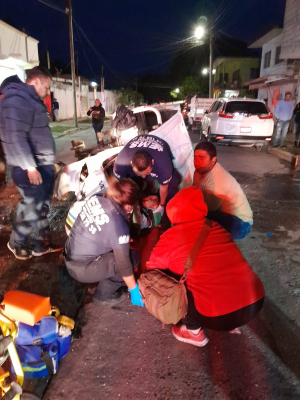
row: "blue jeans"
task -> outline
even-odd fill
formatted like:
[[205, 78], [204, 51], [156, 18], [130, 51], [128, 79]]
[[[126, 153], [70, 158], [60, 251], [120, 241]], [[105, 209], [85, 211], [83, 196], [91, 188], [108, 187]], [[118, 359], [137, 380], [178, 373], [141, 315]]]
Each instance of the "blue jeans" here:
[[233, 215], [228, 214], [221, 212], [208, 212], [208, 213], [207, 217], [212, 220], [216, 222], [217, 222], [229, 232], [234, 240], [243, 239], [251, 230], [251, 225], [249, 222], [245, 222]]
[[93, 123], [92, 121], [92, 125], [96, 135], [97, 142], [98, 142], [97, 133], [102, 131], [103, 125], [103, 123]]
[[287, 121], [277, 120], [276, 123], [276, 127], [273, 142], [273, 147], [278, 145], [278, 141], [280, 141], [279, 145], [282, 147], [284, 143], [288, 129], [290, 121], [289, 120]]
[[27, 175], [27, 171], [22, 169], [19, 167], [13, 167], [13, 180], [22, 196], [22, 200], [18, 207], [15, 220], [10, 238], [10, 246], [15, 247], [25, 248], [28, 244], [29, 235], [33, 232], [34, 251], [39, 251], [49, 246], [50, 227], [47, 217], [49, 210], [49, 206], [52, 199], [54, 184], [54, 174], [52, 165], [36, 167], [41, 175], [43, 182], [39, 185], [34, 185], [30, 183]]

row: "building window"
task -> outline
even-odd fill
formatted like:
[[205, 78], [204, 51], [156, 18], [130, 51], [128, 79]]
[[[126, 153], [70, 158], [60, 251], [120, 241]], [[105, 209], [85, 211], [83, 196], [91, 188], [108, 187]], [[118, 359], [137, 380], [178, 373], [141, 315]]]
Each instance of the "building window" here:
[[275, 63], [275, 64], [279, 64], [279, 63], [283, 62], [283, 59], [278, 58], [280, 57], [281, 50], [281, 46], [277, 46], [279, 47], [276, 47]]
[[228, 84], [228, 73], [224, 73], [224, 86], [227, 82]]
[[250, 68], [250, 80], [251, 80], [255, 79], [259, 77], [259, 72], [260, 72], [259, 68]]
[[270, 67], [271, 55], [271, 51], [266, 53], [265, 52], [264, 59], [264, 68], [266, 68]]
[[233, 87], [236, 87], [234, 88], [238, 87], [239, 83], [239, 80], [240, 70], [237, 70], [233, 72], [232, 77], [232, 81]]

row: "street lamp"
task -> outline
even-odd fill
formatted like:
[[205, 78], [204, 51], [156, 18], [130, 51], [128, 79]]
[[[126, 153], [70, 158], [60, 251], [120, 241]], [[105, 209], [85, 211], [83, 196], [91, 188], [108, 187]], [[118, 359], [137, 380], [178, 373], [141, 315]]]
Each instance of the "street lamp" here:
[[[209, 33], [209, 44], [210, 48], [209, 63], [210, 63], [209, 68], [209, 97], [212, 98], [212, 77], [213, 73], [212, 64], [212, 28], [211, 21], [208, 25], [207, 17], [203, 16], [201, 16], [198, 20], [199, 25], [196, 29], [195, 34], [195, 38], [199, 39], [203, 37], [205, 33]], [[206, 73], [202, 72], [207, 75], [207, 71]]]
[[[208, 68], [204, 68], [202, 71], [202, 74], [206, 75], [210, 72]], [[216, 71], [216, 69], [212, 69], [212, 75], [215, 75]]]
[[96, 100], [97, 96], [97, 83], [93, 81], [90, 83], [91, 85], [94, 89], [94, 100]]
[[175, 91], [175, 93], [179, 93], [180, 92], [179, 88], [176, 88]]
[[195, 31], [195, 36], [197, 39], [201, 39], [203, 37], [205, 30], [204, 32], [204, 27], [200, 26], [198, 26]]

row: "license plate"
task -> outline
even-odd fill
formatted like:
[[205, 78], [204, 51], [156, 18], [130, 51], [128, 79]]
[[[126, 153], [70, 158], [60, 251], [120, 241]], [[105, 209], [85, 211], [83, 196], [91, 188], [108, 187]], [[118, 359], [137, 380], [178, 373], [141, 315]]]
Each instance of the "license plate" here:
[[252, 129], [247, 127], [241, 127], [240, 130], [241, 133], [251, 133]]

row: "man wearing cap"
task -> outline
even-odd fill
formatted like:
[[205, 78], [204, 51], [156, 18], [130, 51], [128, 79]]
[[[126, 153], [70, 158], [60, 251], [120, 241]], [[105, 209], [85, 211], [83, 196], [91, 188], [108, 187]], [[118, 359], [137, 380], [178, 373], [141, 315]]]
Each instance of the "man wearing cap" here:
[[282, 148], [284, 144], [290, 121], [292, 117], [293, 113], [293, 105], [291, 101], [291, 93], [286, 91], [285, 95], [285, 99], [279, 101], [275, 108], [276, 125], [274, 137], [273, 142], [273, 147], [278, 147], [278, 144]]

